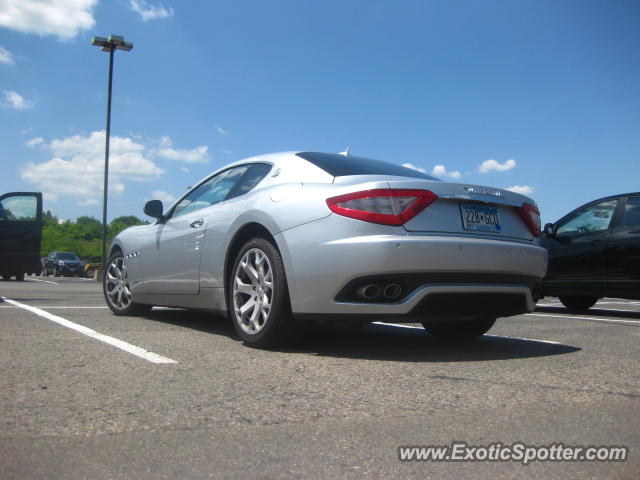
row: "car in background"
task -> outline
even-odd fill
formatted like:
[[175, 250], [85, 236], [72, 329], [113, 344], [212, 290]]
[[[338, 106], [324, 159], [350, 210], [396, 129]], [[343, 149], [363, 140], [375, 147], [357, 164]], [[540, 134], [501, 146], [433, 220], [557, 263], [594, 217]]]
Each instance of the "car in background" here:
[[475, 338], [489, 330], [497, 318], [533, 311], [532, 292], [545, 275], [548, 252], [539, 246], [540, 216], [534, 200], [510, 191], [461, 183], [449, 183], [397, 164], [343, 154], [311, 152], [290, 152], [255, 157], [226, 166], [203, 179], [165, 210], [160, 200], [150, 200], [143, 211], [157, 220], [153, 224], [131, 227], [120, 233], [112, 242], [103, 280], [104, 295], [109, 308], [117, 315], [143, 314], [155, 305], [216, 310], [230, 317], [240, 338], [252, 346], [270, 347], [284, 341], [302, 318], [368, 323], [378, 320], [421, 323], [431, 335], [448, 338]]
[[95, 257], [88, 257], [83, 260], [84, 266], [83, 268], [84, 272], [84, 276], [87, 278], [95, 278], [96, 272], [102, 269], [101, 257], [93, 256]]
[[549, 252], [549, 267], [541, 289], [542, 296], [556, 296], [568, 310], [575, 312], [584, 312], [594, 305], [601, 297], [609, 297], [631, 299], [640, 299], [640, 192], [610, 196], [592, 201], [574, 210], [553, 224], [545, 225], [542, 244]]
[[52, 252], [44, 259], [44, 275], [64, 276], [77, 275], [84, 276], [84, 263], [79, 259], [75, 253], [71, 252]]

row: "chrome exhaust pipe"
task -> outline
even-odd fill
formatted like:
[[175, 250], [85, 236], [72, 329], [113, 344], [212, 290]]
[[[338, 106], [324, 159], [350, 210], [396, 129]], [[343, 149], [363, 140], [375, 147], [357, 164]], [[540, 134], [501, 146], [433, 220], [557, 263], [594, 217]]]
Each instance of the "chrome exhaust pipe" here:
[[382, 290], [380, 286], [376, 284], [369, 284], [361, 287], [357, 290], [357, 295], [362, 298], [369, 301], [374, 300], [380, 296], [382, 292]]
[[401, 296], [402, 291], [402, 287], [399, 284], [395, 283], [391, 283], [384, 287], [383, 294], [386, 299], [394, 300]]

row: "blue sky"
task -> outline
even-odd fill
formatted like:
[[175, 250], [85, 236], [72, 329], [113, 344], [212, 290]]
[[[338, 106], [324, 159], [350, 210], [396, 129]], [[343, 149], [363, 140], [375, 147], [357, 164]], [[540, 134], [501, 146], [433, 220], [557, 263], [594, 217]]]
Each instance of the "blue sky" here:
[[633, 0], [589, 1], [551, 0], [325, 1], [289, 0], [182, 1], [170, 0], [0, 0], [0, 191], [45, 191], [45, 206], [64, 220], [86, 214], [100, 218], [108, 55], [90, 44], [92, 36], [122, 35], [134, 44], [133, 51], [115, 53], [109, 218], [132, 214], [142, 217], [143, 201], [154, 197], [169, 201], [203, 176], [225, 164], [256, 154], [290, 150], [342, 151], [349, 144], [352, 153], [411, 165], [449, 180], [527, 191], [540, 205], [543, 221], [553, 221], [582, 203], [606, 195], [640, 190], [640, 2]]

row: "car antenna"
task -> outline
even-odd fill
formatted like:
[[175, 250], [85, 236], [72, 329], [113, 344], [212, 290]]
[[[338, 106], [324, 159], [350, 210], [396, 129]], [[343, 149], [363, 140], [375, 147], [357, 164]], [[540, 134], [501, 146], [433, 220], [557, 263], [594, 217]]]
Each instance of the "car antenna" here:
[[344, 152], [339, 152], [339, 154], [345, 156], [345, 157], [349, 157], [350, 153], [350, 146], [347, 146]]

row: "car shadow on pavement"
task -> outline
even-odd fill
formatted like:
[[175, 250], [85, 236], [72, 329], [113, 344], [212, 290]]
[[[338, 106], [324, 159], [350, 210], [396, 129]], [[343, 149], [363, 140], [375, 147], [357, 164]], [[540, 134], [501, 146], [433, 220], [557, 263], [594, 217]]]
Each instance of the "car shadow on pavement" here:
[[[284, 353], [386, 361], [415, 362], [460, 362], [501, 360], [550, 356], [567, 354], [582, 350], [577, 347], [539, 340], [493, 335], [489, 334], [474, 340], [459, 342], [445, 341], [429, 336], [424, 329], [391, 324], [372, 324], [360, 327], [353, 327], [333, 323], [317, 322], [305, 326], [290, 347], [274, 349]], [[150, 320], [179, 326], [217, 335], [223, 335], [238, 340], [230, 320], [210, 313], [182, 310], [154, 310], [146, 317]]]
[[155, 307], [152, 311], [145, 315], [146, 320], [159, 322], [200, 331], [213, 334], [222, 335], [235, 339], [237, 338], [232, 324], [229, 320], [212, 312], [196, 310], [176, 308], [161, 308]]
[[312, 353], [323, 356], [390, 361], [415, 362], [461, 362], [499, 360], [539, 357], [565, 354], [580, 351], [578, 347], [529, 339], [499, 336], [488, 334], [476, 339], [465, 341], [447, 341], [432, 337], [421, 328], [409, 328], [400, 325], [380, 324], [371, 324], [361, 327], [353, 327], [337, 325], [324, 325], [315, 327], [311, 335], [304, 335], [295, 348], [280, 350], [289, 352]]
[[640, 311], [633, 311], [611, 310], [595, 308], [591, 308], [585, 312], [577, 313], [569, 312], [565, 307], [559, 306], [558, 307], [552, 306], [537, 306], [535, 312], [559, 314], [570, 316], [572, 315], [581, 316], [608, 317], [633, 319], [637, 320], [640, 319]]

